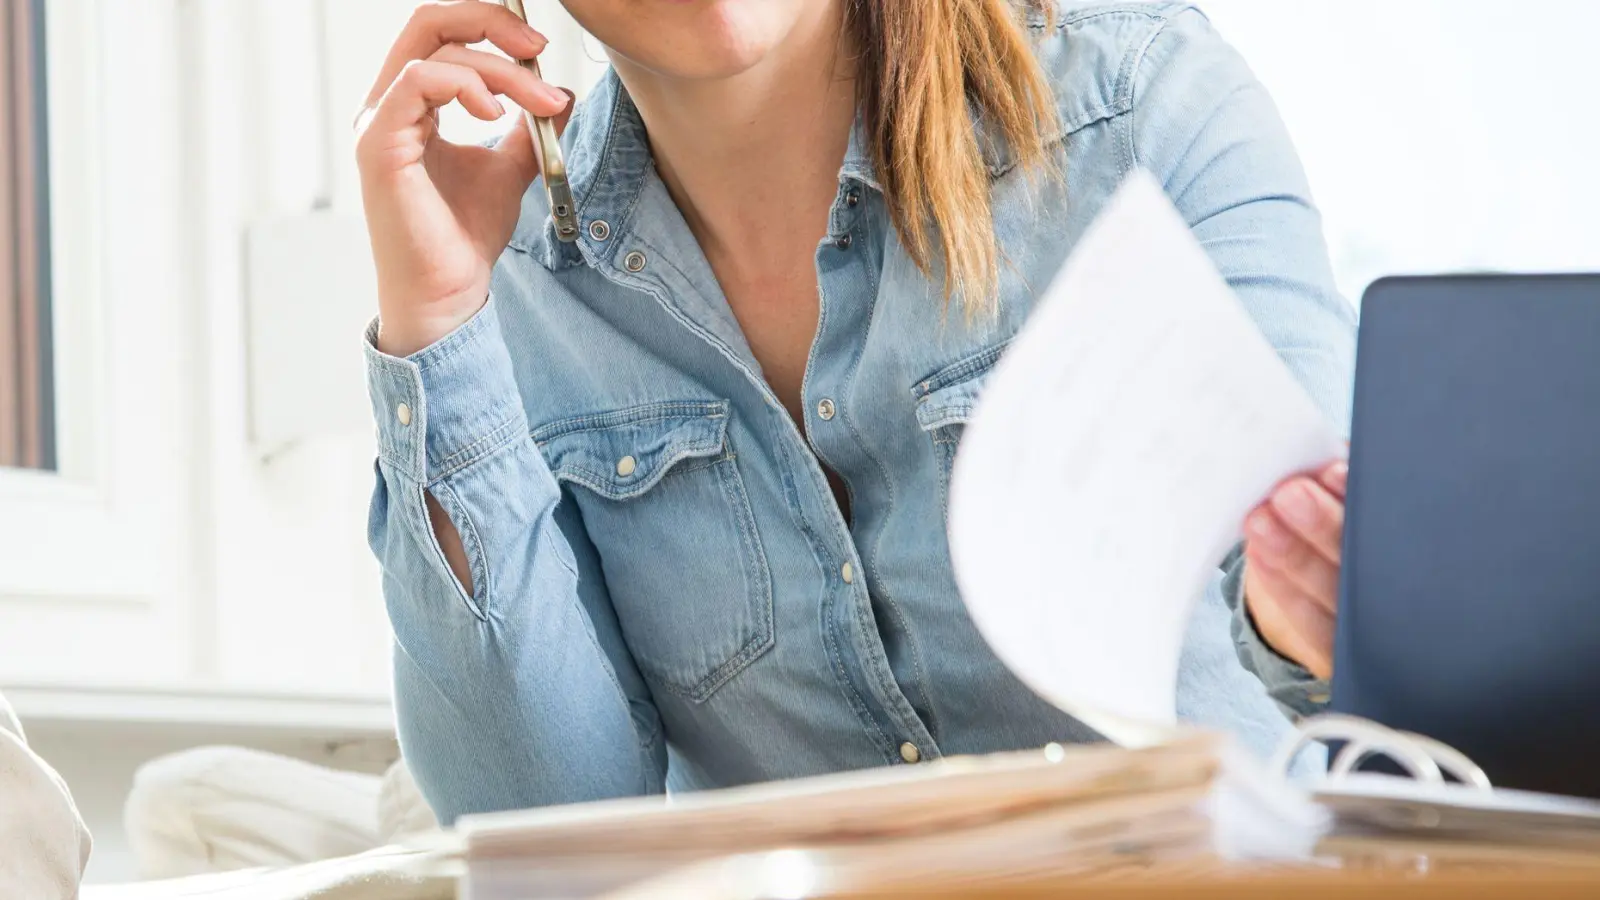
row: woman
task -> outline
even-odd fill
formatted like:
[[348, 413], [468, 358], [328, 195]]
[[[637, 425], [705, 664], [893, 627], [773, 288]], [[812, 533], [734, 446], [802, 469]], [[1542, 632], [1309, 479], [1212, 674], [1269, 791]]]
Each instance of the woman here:
[[[369, 378], [382, 445], [370, 527], [396, 635], [396, 689], [402, 744], [423, 791], [446, 823], [465, 812], [706, 787], [1097, 737], [1026, 690], [989, 651], [965, 615], [952, 580], [941, 515], [952, 452], [985, 374], [1110, 192], [1137, 165], [1158, 176], [1266, 335], [1335, 422], [1345, 420], [1354, 314], [1335, 291], [1320, 226], [1292, 146], [1265, 92], [1199, 13], [1178, 2], [1050, 12], [997, 0], [565, 0], [571, 14], [609, 49], [614, 70], [572, 117], [564, 140], [583, 227], [575, 244], [555, 239], [525, 126], [494, 148], [452, 146], [437, 137], [435, 109], [454, 100], [485, 120], [501, 116], [500, 94], [538, 115], [565, 115], [569, 95], [468, 44], [487, 39], [515, 58], [538, 55], [546, 41], [492, 3], [460, 2], [423, 6], [394, 45], [360, 122], [359, 159], [379, 281], [381, 317], [369, 337]], [[1303, 713], [1321, 692], [1311, 674], [1270, 647], [1316, 667], [1333, 594], [1310, 559], [1328, 534], [1263, 508], [1247, 566], [1229, 565], [1228, 597], [1247, 580], [1250, 614], [1234, 602], [1239, 651], [1281, 703]], [[1198, 705], [1249, 706], [1249, 690], [1200, 687]], [[1285, 503], [1311, 495], [1336, 507], [1335, 494], [1308, 477], [1285, 487]]]

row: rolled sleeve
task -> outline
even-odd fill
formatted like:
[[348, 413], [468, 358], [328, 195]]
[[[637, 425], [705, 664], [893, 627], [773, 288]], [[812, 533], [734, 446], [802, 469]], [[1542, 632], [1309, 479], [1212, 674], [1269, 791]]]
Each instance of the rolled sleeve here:
[[377, 427], [380, 460], [402, 477], [419, 484], [432, 484], [490, 455], [528, 432], [510, 356], [500, 330], [495, 302], [491, 299], [478, 314], [440, 341], [406, 358], [391, 356], [376, 349], [377, 321], [368, 326], [365, 345], [369, 394]]
[[1317, 714], [1326, 708], [1330, 697], [1330, 683], [1323, 679], [1319, 679], [1303, 666], [1277, 653], [1260, 634], [1245, 602], [1244, 593], [1244, 575], [1246, 563], [1242, 551], [1235, 551], [1224, 564], [1222, 587], [1224, 599], [1232, 610], [1232, 637], [1241, 662], [1260, 679], [1270, 696], [1284, 713], [1293, 719]]

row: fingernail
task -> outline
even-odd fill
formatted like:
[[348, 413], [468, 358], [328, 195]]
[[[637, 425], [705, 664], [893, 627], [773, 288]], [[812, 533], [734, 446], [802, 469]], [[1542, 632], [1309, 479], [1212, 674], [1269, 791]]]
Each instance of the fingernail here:
[[1341, 462], [1333, 465], [1326, 476], [1330, 487], [1341, 493], [1345, 492], [1348, 480], [1349, 468], [1347, 463]]
[[570, 99], [569, 95], [564, 91], [552, 85], [546, 84], [542, 85], [543, 91], [553, 102], [558, 103], [563, 109], [567, 105]]
[[1263, 549], [1269, 551], [1281, 551], [1285, 543], [1285, 536], [1269, 514], [1258, 512], [1248, 519], [1246, 525], [1247, 536], [1251, 543], [1258, 545]]
[[498, 116], [503, 117], [506, 115], [506, 110], [503, 104], [497, 100], [492, 100]]
[[546, 37], [529, 25], [524, 24], [522, 28], [525, 35], [530, 41], [537, 45], [541, 50], [547, 45], [548, 41]]
[[1296, 481], [1283, 487], [1273, 496], [1272, 506], [1291, 523], [1303, 527], [1312, 527], [1316, 525], [1319, 515], [1317, 505], [1308, 488], [1302, 482]]

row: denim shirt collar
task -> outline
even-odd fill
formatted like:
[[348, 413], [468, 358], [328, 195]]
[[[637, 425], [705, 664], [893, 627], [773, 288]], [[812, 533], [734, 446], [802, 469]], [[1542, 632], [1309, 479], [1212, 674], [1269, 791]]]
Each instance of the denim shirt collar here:
[[[564, 137], [568, 173], [580, 219], [580, 237], [572, 245], [559, 241], [547, 212], [541, 184], [530, 190], [524, 200], [524, 212], [511, 245], [539, 257], [551, 270], [607, 260], [619, 242], [610, 237], [626, 230], [647, 179], [653, 175], [654, 165], [642, 117], [614, 70], [610, 70], [574, 113]], [[867, 124], [858, 116], [851, 130], [839, 177], [842, 183], [854, 181], [881, 193], [882, 187], [869, 149]], [[999, 178], [1015, 165], [1006, 143], [975, 108], [970, 111], [990, 178]], [[598, 240], [590, 226], [596, 219], [607, 222], [606, 237]]]

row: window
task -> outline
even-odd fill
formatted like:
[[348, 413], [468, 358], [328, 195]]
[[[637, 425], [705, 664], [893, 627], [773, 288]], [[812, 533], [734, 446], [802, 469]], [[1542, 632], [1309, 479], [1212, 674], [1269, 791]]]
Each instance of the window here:
[[0, 0], [0, 467], [52, 469], [55, 465], [51, 340], [49, 239], [44, 72], [44, 0]]

